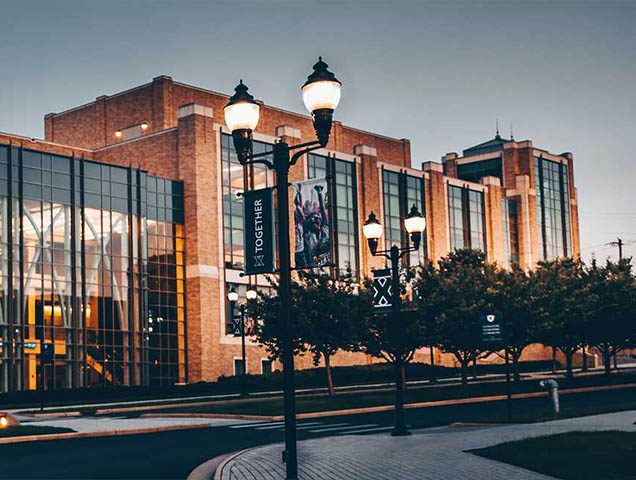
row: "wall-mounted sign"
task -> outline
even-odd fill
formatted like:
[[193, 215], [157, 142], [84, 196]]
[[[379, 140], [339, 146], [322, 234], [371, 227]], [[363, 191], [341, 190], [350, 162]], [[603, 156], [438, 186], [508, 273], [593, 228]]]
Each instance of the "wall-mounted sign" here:
[[390, 311], [392, 307], [392, 293], [391, 270], [389, 269], [373, 270], [373, 290], [374, 292], [373, 299], [375, 311], [379, 313], [383, 312]]
[[244, 191], [244, 219], [245, 275], [251, 275], [269, 273], [273, 273], [275, 269], [274, 228], [274, 213], [272, 188], [267, 188], [256, 190]]

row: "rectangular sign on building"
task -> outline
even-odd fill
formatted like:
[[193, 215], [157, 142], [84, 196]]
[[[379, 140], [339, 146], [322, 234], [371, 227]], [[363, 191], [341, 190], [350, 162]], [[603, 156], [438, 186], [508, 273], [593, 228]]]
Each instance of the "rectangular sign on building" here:
[[389, 269], [373, 270], [373, 301], [376, 312], [381, 313], [390, 311], [392, 307], [392, 291], [391, 270]]
[[275, 269], [274, 226], [273, 188], [267, 188], [256, 190], [244, 191], [244, 223], [245, 275], [251, 275], [269, 273], [273, 273]]

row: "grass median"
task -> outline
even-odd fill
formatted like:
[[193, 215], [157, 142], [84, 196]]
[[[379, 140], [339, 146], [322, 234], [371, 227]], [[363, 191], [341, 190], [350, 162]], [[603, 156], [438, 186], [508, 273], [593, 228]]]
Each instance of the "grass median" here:
[[[580, 394], [562, 395], [562, 417], [589, 415], [614, 411], [636, 409], [636, 387]], [[333, 397], [322, 396], [297, 396], [297, 414], [355, 409], [393, 405], [395, 397], [393, 391], [387, 391], [339, 394]], [[153, 411], [157, 413], [224, 414], [245, 415], [277, 416], [283, 414], [283, 398], [259, 399], [212, 403], [207, 405], [188, 407], [187, 405]], [[464, 387], [417, 388], [405, 391], [405, 403], [409, 404], [501, 395], [505, 395], [505, 384], [495, 384], [481, 385], [477, 384]], [[529, 399], [515, 399], [516, 408], [514, 422], [529, 422], [547, 420], [551, 418], [549, 402], [541, 397]], [[492, 416], [475, 409], [475, 417], [470, 421], [491, 422], [495, 423], [506, 422], [507, 418], [498, 414]], [[538, 391], [536, 382], [527, 381], [515, 386], [514, 393], [528, 393]], [[579, 382], [570, 382], [569, 387], [575, 387], [588, 384], [581, 378]]]
[[634, 470], [636, 458], [636, 432], [605, 431], [601, 432], [573, 432], [504, 443], [470, 452], [480, 456], [531, 470], [565, 480], [594, 480], [598, 479], [615, 480], [636, 479], [636, 474]]

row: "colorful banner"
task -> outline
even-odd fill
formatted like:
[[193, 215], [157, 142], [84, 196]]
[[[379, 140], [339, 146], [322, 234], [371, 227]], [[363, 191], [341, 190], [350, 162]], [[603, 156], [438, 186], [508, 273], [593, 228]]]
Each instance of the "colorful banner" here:
[[244, 191], [244, 217], [245, 275], [251, 275], [269, 273], [273, 273], [275, 269], [274, 226], [273, 192], [271, 188]]
[[328, 184], [326, 178], [317, 178], [293, 184], [294, 217], [295, 233], [295, 268], [314, 268], [329, 265], [331, 261], [331, 238], [330, 229]]

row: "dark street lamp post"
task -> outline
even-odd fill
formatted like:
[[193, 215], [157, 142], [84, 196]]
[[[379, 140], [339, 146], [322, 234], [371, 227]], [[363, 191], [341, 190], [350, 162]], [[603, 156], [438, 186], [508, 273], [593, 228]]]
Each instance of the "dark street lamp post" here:
[[[383, 227], [372, 211], [363, 227], [363, 234], [367, 239], [370, 250], [373, 256], [382, 256], [390, 260], [392, 281], [391, 289], [392, 295], [392, 320], [394, 328], [399, 329], [400, 314], [399, 269], [399, 260], [408, 253], [419, 250], [422, 234], [426, 225], [426, 220], [420, 213], [414, 204], [404, 221], [405, 228], [410, 236], [412, 245], [400, 248], [393, 244], [390, 249], [378, 251], [378, 241], [383, 233]], [[396, 380], [395, 425], [391, 435], [396, 436], [411, 435], [405, 426], [404, 409], [404, 400], [403, 395], [404, 389], [402, 371], [404, 365], [402, 355], [396, 355], [395, 368]]]
[[[286, 479], [296, 480], [298, 476], [297, 461], [294, 372], [294, 362], [291, 321], [291, 279], [289, 221], [289, 171], [302, 155], [327, 145], [332, 127], [333, 112], [339, 103], [341, 84], [327, 68], [327, 64], [319, 59], [302, 88], [303, 102], [312, 115], [315, 133], [318, 140], [291, 146], [282, 141], [274, 144], [272, 151], [256, 154], [252, 153], [252, 133], [258, 124], [260, 106], [248, 92], [247, 86], [241, 81], [224, 109], [226, 124], [231, 131], [236, 152], [241, 165], [261, 163], [276, 172], [279, 272], [280, 317], [283, 327], [283, 349], [282, 353], [284, 384], [285, 449], [283, 458], [286, 464]], [[273, 163], [264, 157], [273, 155]], [[296, 151], [290, 158], [290, 150]]]
[[[246, 380], [247, 371], [246, 354], [246, 347], [245, 338], [246, 334], [245, 323], [245, 317], [246, 305], [242, 302], [239, 306], [241, 324], [240, 325], [242, 352], [242, 364], [243, 368], [241, 376], [241, 386], [240, 397], [248, 397], [248, 392]], [[231, 305], [231, 313], [233, 321], [234, 310], [239, 297], [239, 296], [233, 287], [228, 293], [228, 299]], [[246, 291], [246, 296], [248, 300], [256, 299], [257, 292], [251, 288]]]

